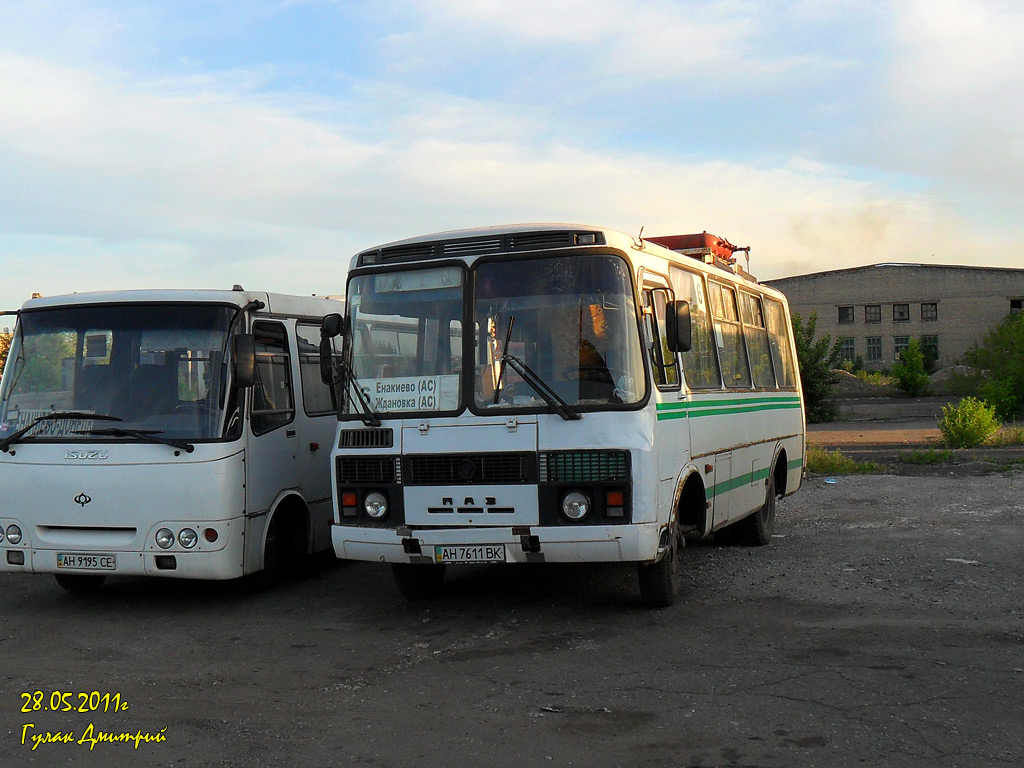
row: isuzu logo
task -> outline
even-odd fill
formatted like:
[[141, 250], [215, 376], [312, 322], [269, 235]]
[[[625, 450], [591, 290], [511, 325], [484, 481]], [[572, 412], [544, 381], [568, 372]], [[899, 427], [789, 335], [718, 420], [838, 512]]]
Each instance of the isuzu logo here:
[[91, 497], [84, 493], [79, 493], [74, 499], [74, 501], [83, 507], [92, 501]]
[[108, 450], [66, 450], [64, 458], [66, 460], [106, 460], [109, 455]]

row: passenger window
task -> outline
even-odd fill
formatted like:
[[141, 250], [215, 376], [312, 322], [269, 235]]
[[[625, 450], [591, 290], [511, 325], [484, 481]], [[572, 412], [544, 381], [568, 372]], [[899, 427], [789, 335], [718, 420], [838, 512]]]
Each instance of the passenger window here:
[[774, 299], [766, 298], [764, 303], [766, 322], [774, 368], [778, 376], [778, 383], [780, 387], [789, 389], [797, 387], [796, 368], [792, 355], [790, 342], [791, 332], [782, 303]]
[[709, 288], [712, 298], [712, 313], [714, 317], [714, 328], [724, 382], [727, 388], [749, 389], [751, 385], [751, 378], [743, 335], [738, 316], [735, 289], [710, 281]]
[[292, 385], [290, 377], [290, 360], [285, 327], [281, 323], [260, 321], [253, 324], [256, 353], [256, 380], [253, 388], [251, 413], [253, 433], [259, 435], [280, 427], [292, 421], [294, 417], [294, 403]]
[[777, 386], [769, 346], [768, 334], [765, 326], [761, 298], [741, 291], [740, 296], [742, 324], [752, 372], [753, 383], [756, 388], [773, 389]]
[[332, 388], [323, 383], [320, 374], [320, 357], [319, 353], [320, 331], [319, 325], [299, 323], [296, 327], [303, 408], [306, 414], [311, 416], [337, 413]]
[[690, 351], [681, 354], [683, 375], [689, 389], [718, 389], [722, 387], [714, 345], [708, 303], [701, 275], [689, 272], [673, 266], [670, 270], [670, 276], [677, 299], [689, 301], [692, 341]]

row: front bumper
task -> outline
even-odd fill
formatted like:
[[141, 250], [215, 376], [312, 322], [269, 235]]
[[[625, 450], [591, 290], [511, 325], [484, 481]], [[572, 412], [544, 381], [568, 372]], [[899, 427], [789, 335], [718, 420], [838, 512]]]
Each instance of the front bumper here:
[[[574, 526], [514, 528], [510, 527], [397, 529], [391, 528], [372, 528], [338, 525], [332, 525], [332, 541], [336, 557], [343, 559], [397, 563], [417, 563], [432, 559], [433, 546], [504, 544], [507, 563], [546, 562], [645, 562], [657, 559], [661, 527], [655, 523], [606, 526]], [[409, 551], [418, 547], [419, 552]]]

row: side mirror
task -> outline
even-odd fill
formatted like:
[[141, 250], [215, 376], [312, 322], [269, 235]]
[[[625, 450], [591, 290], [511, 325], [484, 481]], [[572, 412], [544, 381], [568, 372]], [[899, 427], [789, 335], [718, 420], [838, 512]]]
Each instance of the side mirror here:
[[341, 377], [335, 364], [334, 353], [334, 348], [329, 336], [323, 335], [319, 344], [319, 354], [320, 376], [323, 383], [330, 386], [334, 386], [341, 381]]
[[684, 300], [675, 300], [670, 303], [666, 316], [666, 329], [668, 346], [672, 352], [688, 352], [692, 346], [692, 331], [689, 302]]
[[256, 371], [255, 356], [255, 341], [252, 334], [236, 334], [233, 338], [233, 353], [232, 358], [234, 383], [240, 387], [251, 387], [255, 382]]
[[344, 329], [344, 319], [339, 313], [332, 313], [323, 317], [321, 324], [321, 338], [327, 338], [336, 337], [342, 333]]

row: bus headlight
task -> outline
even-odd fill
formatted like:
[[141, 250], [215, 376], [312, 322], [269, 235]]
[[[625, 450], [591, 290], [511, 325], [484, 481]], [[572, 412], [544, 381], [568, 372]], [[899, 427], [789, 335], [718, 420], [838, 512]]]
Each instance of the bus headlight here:
[[175, 538], [173, 532], [167, 528], [161, 528], [156, 532], [155, 539], [158, 546], [163, 549], [169, 548], [174, 544]]
[[0, 528], [0, 543], [4, 542], [5, 536], [4, 532], [2, 528]]
[[195, 530], [188, 528], [183, 528], [178, 535], [178, 541], [181, 546], [187, 549], [193, 548], [196, 544], [198, 540], [198, 535]]
[[577, 491], [571, 491], [563, 497], [561, 505], [561, 512], [569, 519], [575, 521], [579, 521], [586, 517], [590, 510], [591, 506], [590, 500], [584, 493]]
[[364, 502], [364, 510], [368, 516], [374, 519], [381, 519], [388, 513], [388, 506], [386, 497], [382, 493], [376, 492], [372, 492], [366, 495]]
[[22, 539], [22, 531], [16, 524], [10, 524], [6, 530], [6, 537], [9, 543], [13, 545], [16, 545], [20, 543]]

